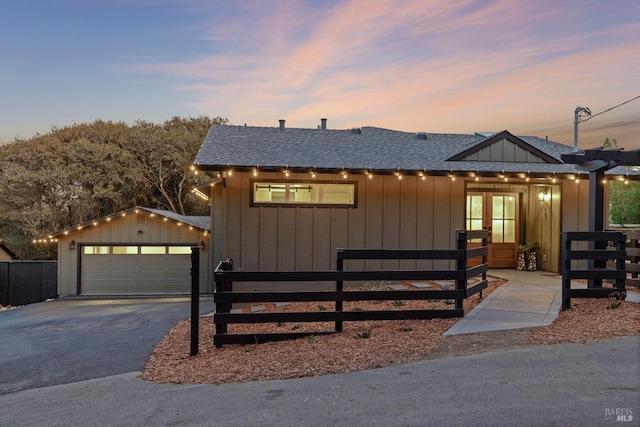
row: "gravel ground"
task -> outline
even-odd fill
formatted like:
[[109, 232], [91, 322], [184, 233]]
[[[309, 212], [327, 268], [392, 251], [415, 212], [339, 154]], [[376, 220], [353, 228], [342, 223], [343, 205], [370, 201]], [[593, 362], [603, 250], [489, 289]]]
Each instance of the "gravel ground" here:
[[[544, 327], [488, 332], [444, 337], [443, 333], [459, 319], [446, 319], [395, 321], [345, 322], [344, 333], [303, 338], [297, 340], [253, 345], [233, 345], [215, 348], [212, 342], [214, 328], [211, 317], [203, 317], [200, 322], [200, 354], [189, 357], [190, 320], [182, 321], [159, 343], [150, 357], [142, 376], [145, 380], [163, 383], [211, 383], [215, 384], [276, 379], [283, 379], [352, 372], [424, 360], [519, 348], [527, 346], [595, 342], [640, 334], [640, 304], [625, 302], [615, 309], [610, 308], [611, 301], [607, 299], [572, 299], [572, 309], [561, 313], [552, 325]], [[328, 324], [279, 325], [259, 325], [261, 332], [271, 332], [295, 329], [301, 331], [327, 329]], [[392, 309], [393, 303], [360, 302], [356, 304], [361, 309]], [[293, 311], [310, 311], [320, 309], [316, 303], [298, 304], [283, 309]], [[250, 332], [256, 325], [234, 325], [230, 332]], [[465, 301], [465, 312], [469, 311], [481, 301], [475, 296]], [[504, 282], [494, 280], [484, 292], [485, 296]], [[399, 308], [411, 309], [416, 302], [408, 301]], [[266, 310], [277, 310], [272, 305], [266, 304]], [[432, 304], [444, 308], [441, 301]], [[345, 304], [345, 310], [356, 308]], [[362, 338], [364, 332], [368, 332], [368, 338]]]

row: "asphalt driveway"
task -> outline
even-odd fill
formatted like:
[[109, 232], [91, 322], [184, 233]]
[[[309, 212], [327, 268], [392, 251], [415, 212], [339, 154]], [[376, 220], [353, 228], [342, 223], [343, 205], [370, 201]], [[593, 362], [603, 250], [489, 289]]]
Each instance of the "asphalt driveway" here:
[[[190, 317], [190, 298], [88, 299], [84, 298], [65, 298], [51, 301], [23, 306], [0, 312], [0, 395], [22, 390], [76, 382], [132, 372], [141, 371], [154, 347], [178, 321]], [[201, 314], [213, 310], [212, 298], [202, 298], [201, 303]]]

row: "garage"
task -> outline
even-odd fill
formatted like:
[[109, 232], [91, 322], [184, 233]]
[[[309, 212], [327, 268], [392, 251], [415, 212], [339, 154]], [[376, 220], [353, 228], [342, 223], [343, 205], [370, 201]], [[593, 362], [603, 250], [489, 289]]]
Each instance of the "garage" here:
[[144, 246], [128, 244], [126, 245], [83, 245], [81, 252], [81, 294], [85, 295], [98, 294], [112, 294], [185, 293], [190, 291], [191, 283], [190, 271], [191, 265], [191, 246], [159, 245]]
[[165, 210], [137, 207], [99, 218], [41, 237], [58, 247], [58, 295], [70, 295], [96, 296], [101, 295], [163, 295], [188, 294], [191, 289], [191, 247], [199, 248], [200, 275], [199, 280], [201, 293], [210, 293], [208, 248], [210, 216], [184, 216]]

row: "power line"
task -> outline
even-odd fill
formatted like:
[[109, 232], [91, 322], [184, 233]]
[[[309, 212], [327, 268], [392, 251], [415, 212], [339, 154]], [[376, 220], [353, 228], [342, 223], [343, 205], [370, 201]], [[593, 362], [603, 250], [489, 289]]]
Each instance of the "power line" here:
[[605, 113], [633, 101], [640, 98], [640, 95], [637, 96], [619, 104], [603, 111], [595, 114], [590, 115], [589, 117], [583, 120], [581, 120], [581, 122], [585, 122], [597, 116]]

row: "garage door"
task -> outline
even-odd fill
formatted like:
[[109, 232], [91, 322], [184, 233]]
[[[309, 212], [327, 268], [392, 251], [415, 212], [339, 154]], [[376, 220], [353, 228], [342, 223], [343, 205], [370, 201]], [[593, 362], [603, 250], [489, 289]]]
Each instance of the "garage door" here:
[[185, 293], [190, 291], [191, 281], [190, 271], [191, 263], [191, 246], [156, 245], [152, 246], [130, 245], [87, 245], [82, 247], [81, 274], [80, 293], [85, 295], [94, 294], [152, 294]]

